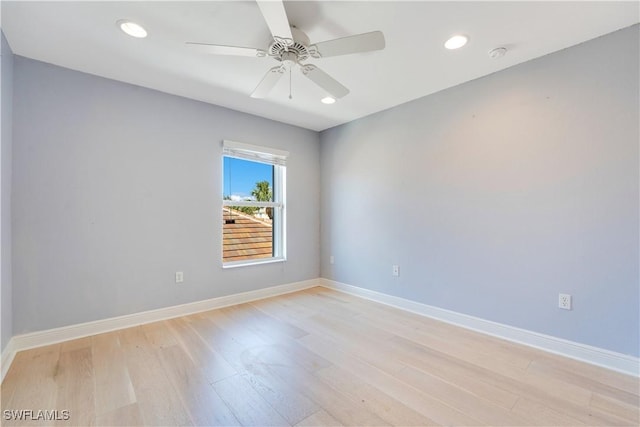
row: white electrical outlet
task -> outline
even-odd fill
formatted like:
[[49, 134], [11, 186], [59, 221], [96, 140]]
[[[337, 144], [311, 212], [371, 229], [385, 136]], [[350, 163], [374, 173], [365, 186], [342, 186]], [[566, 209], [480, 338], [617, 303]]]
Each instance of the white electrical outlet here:
[[331, 255], [329, 260], [330, 262], [330, 264], [334, 264], [335, 260], [333, 255]]
[[558, 307], [562, 309], [569, 310], [571, 310], [572, 304], [572, 299], [571, 295], [567, 294], [559, 294]]
[[182, 272], [176, 272], [175, 275], [175, 282], [178, 283], [183, 283], [184, 281], [184, 273]]
[[399, 270], [399, 266], [397, 265], [393, 265], [392, 268], [392, 276], [397, 277], [398, 277], [400, 272]]

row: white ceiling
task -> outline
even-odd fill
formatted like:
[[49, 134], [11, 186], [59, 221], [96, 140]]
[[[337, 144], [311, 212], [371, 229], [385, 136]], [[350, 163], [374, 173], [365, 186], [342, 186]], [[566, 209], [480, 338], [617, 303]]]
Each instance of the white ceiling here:
[[[61, 66], [214, 104], [314, 130], [323, 130], [500, 70], [640, 22], [639, 2], [379, 2], [305, 1], [284, 3], [290, 23], [307, 33], [312, 43], [375, 30], [382, 30], [386, 39], [385, 51], [310, 60], [350, 89], [351, 93], [333, 105], [320, 104], [324, 92], [301, 75], [294, 73], [292, 82], [293, 100], [288, 99], [289, 81], [283, 78], [265, 100], [248, 97], [267, 70], [277, 64], [273, 59], [206, 55], [186, 49], [185, 41], [252, 47], [266, 49], [271, 37], [257, 4], [251, 1], [102, 2], [88, 1], [57, 2], [1, 1], [2, 28], [14, 53]], [[143, 25], [150, 35], [144, 39], [134, 39], [121, 32], [115, 23], [125, 17]], [[458, 51], [447, 51], [442, 44], [455, 32], [470, 36], [470, 43]], [[509, 48], [507, 55], [499, 59], [490, 59], [487, 51], [500, 46]]]

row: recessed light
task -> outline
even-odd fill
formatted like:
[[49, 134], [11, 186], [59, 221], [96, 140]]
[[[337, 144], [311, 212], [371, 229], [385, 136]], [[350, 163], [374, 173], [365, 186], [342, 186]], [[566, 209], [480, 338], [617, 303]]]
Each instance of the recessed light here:
[[463, 35], [454, 35], [446, 41], [444, 45], [446, 48], [451, 50], [460, 48], [464, 46], [468, 41], [468, 37]]
[[336, 102], [336, 99], [330, 96], [328, 96], [326, 97], [321, 99], [321, 102], [325, 104], [332, 104]]
[[139, 38], [143, 38], [147, 36], [147, 31], [140, 25], [134, 22], [127, 20], [121, 20], [117, 22], [117, 23], [122, 31], [129, 35], [133, 37]]

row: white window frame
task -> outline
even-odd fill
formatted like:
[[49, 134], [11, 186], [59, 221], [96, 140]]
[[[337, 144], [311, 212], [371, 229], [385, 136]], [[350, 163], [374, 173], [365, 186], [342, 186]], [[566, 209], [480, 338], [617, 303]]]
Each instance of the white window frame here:
[[[245, 201], [222, 200], [222, 207], [233, 206], [244, 206], [264, 208], [269, 207], [273, 208], [274, 212], [272, 225], [273, 229], [273, 257], [265, 258], [227, 262], [221, 257], [223, 268], [230, 268], [286, 261], [286, 161], [290, 152], [266, 147], [228, 140], [223, 140], [223, 146], [222, 161], [224, 165], [224, 157], [230, 157], [272, 165], [274, 167], [272, 192], [275, 199], [271, 202]], [[224, 185], [224, 166], [223, 169], [223, 181]]]

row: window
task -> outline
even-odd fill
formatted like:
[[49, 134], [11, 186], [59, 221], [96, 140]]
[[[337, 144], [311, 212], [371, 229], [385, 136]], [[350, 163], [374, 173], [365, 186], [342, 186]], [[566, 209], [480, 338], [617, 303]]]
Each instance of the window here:
[[286, 160], [289, 152], [230, 141], [223, 141], [223, 190], [222, 213], [223, 243], [223, 266], [228, 267], [285, 260], [285, 188]]

